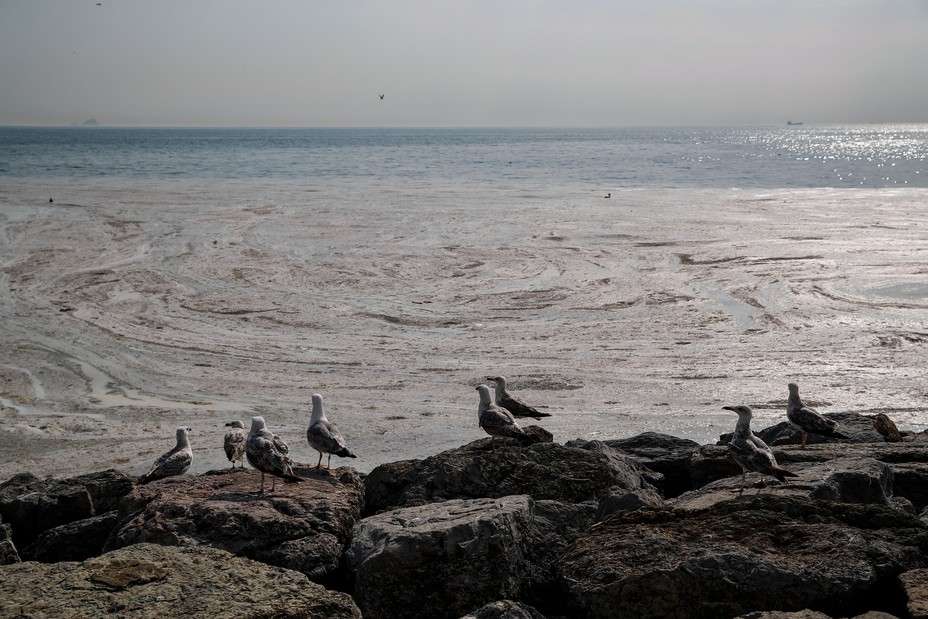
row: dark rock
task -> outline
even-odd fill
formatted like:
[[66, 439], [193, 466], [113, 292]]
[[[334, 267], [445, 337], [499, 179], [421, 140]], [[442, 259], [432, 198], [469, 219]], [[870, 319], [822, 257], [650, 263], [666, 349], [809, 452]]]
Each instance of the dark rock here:
[[[611, 488], [622, 483], [624, 472], [611, 467], [609, 457], [600, 452], [550, 443], [538, 443], [526, 446], [517, 446], [513, 443], [494, 449], [490, 449], [490, 439], [482, 439], [422, 460], [406, 461], [378, 466], [365, 478], [366, 513], [372, 514], [391, 509], [453, 499], [494, 498], [527, 493], [536, 500], [557, 500], [570, 503], [597, 501], [608, 495]], [[631, 484], [638, 488], [642, 487], [641, 475], [634, 475]]]
[[73, 485], [64, 480], [52, 478], [41, 479], [30, 473], [17, 475], [0, 485], [0, 517], [12, 526], [12, 538], [17, 548], [24, 548], [35, 541], [42, 532], [60, 525], [95, 516], [92, 500], [86, 488], [80, 485]]
[[138, 544], [81, 562], [45, 564], [30, 562], [0, 567], [0, 616], [69, 619], [112, 616], [152, 619], [168, 617], [188, 617], [201, 619], [250, 618], [305, 619], [311, 617], [338, 619], [361, 619], [360, 612], [348, 595], [329, 591], [310, 581], [301, 573], [240, 558], [220, 550], [204, 547], [166, 547], [148, 544]]
[[741, 615], [736, 619], [832, 619], [830, 616], [820, 612], [805, 609], [800, 611], [793, 612], [773, 611], [752, 612]]
[[527, 585], [526, 578], [531, 566], [529, 538], [534, 506], [531, 497], [523, 495], [491, 499], [451, 500], [440, 503], [400, 509], [368, 517], [356, 524], [346, 558], [355, 577], [354, 597], [367, 619], [402, 617], [410, 618], [454, 618], [490, 602], [502, 599], [518, 599]]
[[142, 542], [184, 546], [207, 545], [264, 562], [302, 572], [318, 583], [330, 582], [337, 576], [341, 556], [355, 521], [360, 515], [363, 497], [360, 476], [351, 468], [335, 469], [331, 475], [295, 466], [294, 472], [305, 479], [300, 483], [284, 483], [278, 479], [274, 493], [259, 494], [260, 475], [257, 471], [224, 469], [199, 476], [181, 476], [168, 478], [137, 487], [120, 503], [118, 528], [105, 545], [108, 550]]
[[[646, 467], [662, 475], [664, 484], [658, 487], [665, 498], [671, 498], [693, 489], [692, 477], [690, 471], [690, 462], [694, 452], [699, 448], [699, 444], [694, 441], [654, 432], [646, 432], [629, 438], [603, 441], [610, 447], [633, 458]], [[583, 441], [571, 441], [566, 444], [572, 446]]]
[[132, 479], [120, 471], [110, 470], [63, 479], [49, 477], [42, 479], [30, 473], [19, 474], [0, 485], [0, 516], [11, 525], [16, 546], [24, 550], [44, 532], [61, 525], [89, 518], [116, 509], [119, 500], [133, 489]]
[[546, 619], [543, 615], [533, 608], [524, 604], [510, 600], [503, 600], [488, 604], [473, 612], [468, 614], [460, 619]]
[[928, 527], [912, 516], [884, 506], [818, 501], [811, 498], [765, 494], [718, 503], [705, 510], [644, 509], [634, 512], [620, 512], [586, 532], [567, 549], [558, 565], [571, 617], [676, 617], [683, 608], [687, 618], [733, 617], [753, 611], [797, 611], [808, 608], [836, 616], [845, 616], [881, 605], [877, 610], [891, 610], [902, 604], [895, 579], [900, 573], [928, 565]]
[[[824, 417], [838, 423], [836, 430], [849, 439], [832, 438], [813, 434], [808, 435], [807, 445], [817, 444], [849, 442], [858, 443], [885, 442], [886, 438], [876, 430], [874, 417], [852, 412], [823, 413]], [[781, 422], [755, 433], [770, 446], [779, 445], [801, 445], [802, 433], [786, 421]], [[723, 435], [722, 441], [727, 442], [725, 438], [731, 435]]]
[[81, 561], [102, 553], [105, 543], [114, 530], [117, 523], [117, 512], [114, 510], [98, 516], [61, 525], [43, 532], [35, 542], [23, 550], [23, 557], [28, 560], [47, 562], [70, 561]]
[[20, 558], [12, 538], [11, 528], [9, 524], [3, 523], [1, 516], [0, 518], [0, 565], [6, 565], [20, 562]]

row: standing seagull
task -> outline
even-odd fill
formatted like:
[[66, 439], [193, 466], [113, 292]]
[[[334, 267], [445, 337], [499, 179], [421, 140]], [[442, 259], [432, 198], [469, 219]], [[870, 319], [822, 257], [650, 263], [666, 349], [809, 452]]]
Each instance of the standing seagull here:
[[239, 420], [235, 420], [224, 425], [230, 428], [224, 436], [224, 449], [228, 459], [232, 463], [232, 467], [235, 468], [235, 461], [241, 462], [241, 467], [244, 467], [245, 446], [247, 437], [243, 423]]
[[181, 428], [176, 429], [176, 446], [158, 458], [147, 473], [139, 478], [139, 483], [143, 484], [160, 479], [185, 473], [189, 468], [192, 462], [192, 452], [188, 437], [189, 428]]
[[494, 377], [487, 377], [487, 379], [495, 382], [495, 403], [499, 406], [507, 410], [515, 417], [520, 418], [529, 417], [539, 420], [543, 417], [552, 416], [548, 413], [543, 413], [532, 407], [526, 404], [520, 399], [510, 394], [507, 390], [507, 382], [505, 376], [498, 376]]
[[798, 477], [798, 475], [779, 466], [772, 451], [764, 441], [753, 434], [750, 428], [750, 423], [752, 416], [752, 410], [746, 405], [724, 406], [723, 408], [736, 413], [739, 418], [732, 438], [728, 446], [730, 454], [743, 469], [742, 477], [741, 492], [745, 489], [745, 475], [748, 470], [775, 477], [782, 482], [787, 482], [786, 477]]
[[800, 398], [798, 385], [794, 383], [788, 383], [789, 394], [787, 405], [787, 418], [790, 424], [802, 432], [802, 447], [805, 447], [810, 433], [828, 437], [848, 439], [851, 438], [835, 430], [837, 423], [824, 417], [814, 409], [805, 406]]
[[321, 468], [321, 461], [323, 454], [328, 454], [327, 469], [330, 469], [331, 458], [333, 454], [342, 457], [356, 458], [356, 456], [348, 450], [346, 443], [336, 425], [328, 421], [323, 408], [323, 399], [320, 394], [316, 393], [311, 395], [312, 403], [312, 410], [310, 422], [307, 431], [307, 440], [310, 446], [319, 452], [319, 460], [315, 469]]
[[526, 437], [525, 433], [517, 423], [511, 412], [504, 408], [499, 406], [491, 401], [489, 389], [487, 385], [480, 385], [475, 388], [479, 393], [480, 401], [478, 407], [479, 426], [483, 428], [492, 438], [491, 446], [495, 449], [496, 437], [504, 437], [519, 438]]
[[252, 425], [246, 439], [246, 455], [248, 462], [262, 473], [261, 488], [259, 492], [263, 493], [265, 473], [272, 475], [272, 484], [271, 493], [275, 490], [276, 476], [293, 481], [304, 481], [299, 477], [294, 475], [292, 469], [292, 460], [288, 455], [289, 449], [285, 442], [266, 428], [264, 417], [256, 416], [252, 418]]

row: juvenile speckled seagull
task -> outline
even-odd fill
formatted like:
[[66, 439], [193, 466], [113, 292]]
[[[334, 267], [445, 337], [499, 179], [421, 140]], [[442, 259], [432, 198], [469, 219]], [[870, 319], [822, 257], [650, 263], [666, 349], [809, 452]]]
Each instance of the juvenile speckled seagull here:
[[310, 422], [307, 431], [307, 440], [310, 446], [319, 452], [319, 460], [315, 468], [320, 470], [323, 454], [327, 454], [328, 458], [326, 470], [330, 469], [332, 455], [343, 457], [357, 458], [348, 450], [346, 442], [335, 424], [329, 422], [324, 412], [322, 395], [315, 393], [311, 395], [312, 403], [312, 410]]
[[510, 411], [492, 402], [488, 386], [481, 384], [475, 388], [479, 393], [478, 417], [479, 425], [492, 437], [491, 446], [495, 449], [496, 437], [521, 438], [527, 436], [516, 421]]
[[510, 394], [507, 390], [507, 382], [505, 376], [487, 377], [486, 379], [495, 382], [495, 403], [509, 411], [515, 417], [529, 417], [537, 420], [551, 415], [548, 413], [543, 413], [525, 403], [520, 399]]
[[828, 437], [848, 439], [849, 437], [835, 430], [837, 423], [824, 417], [814, 409], [805, 406], [800, 398], [798, 385], [794, 383], [788, 383], [789, 394], [787, 405], [787, 418], [790, 424], [802, 432], [802, 440], [801, 447], [805, 447], [810, 433]]
[[139, 478], [139, 483], [146, 483], [160, 479], [185, 473], [189, 468], [192, 462], [192, 451], [188, 437], [189, 428], [181, 428], [176, 429], [176, 446], [158, 458], [147, 473]]
[[740, 492], [744, 492], [745, 482], [745, 475], [748, 470], [775, 477], [782, 482], [787, 482], [786, 477], [798, 477], [798, 475], [779, 466], [772, 451], [764, 441], [753, 434], [750, 428], [750, 423], [752, 416], [752, 410], [746, 405], [724, 406], [723, 408], [737, 413], [738, 419], [733, 436], [728, 446], [730, 454], [741, 467], [743, 472]]
[[235, 420], [225, 424], [229, 428], [224, 437], [224, 450], [228, 459], [231, 463], [234, 469], [236, 461], [241, 462], [241, 467], [244, 468], [245, 445], [247, 437], [247, 433], [244, 429], [244, 424], [239, 420]]
[[265, 473], [272, 475], [272, 487], [270, 491], [275, 491], [276, 477], [299, 482], [304, 480], [292, 473], [292, 460], [288, 455], [289, 449], [285, 442], [267, 429], [264, 418], [260, 416], [253, 416], [252, 425], [246, 439], [246, 456], [249, 463], [262, 473], [260, 493], [263, 493]]

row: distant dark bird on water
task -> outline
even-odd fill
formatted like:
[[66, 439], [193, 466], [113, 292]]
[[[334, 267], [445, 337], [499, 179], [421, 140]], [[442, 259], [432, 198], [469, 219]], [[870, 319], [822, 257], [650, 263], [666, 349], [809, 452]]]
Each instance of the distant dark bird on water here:
[[265, 473], [272, 475], [272, 485], [271, 492], [275, 490], [276, 476], [287, 480], [300, 482], [304, 480], [293, 474], [291, 459], [288, 455], [289, 449], [285, 442], [266, 428], [264, 417], [256, 416], [252, 418], [252, 425], [246, 439], [246, 458], [251, 465], [261, 472], [262, 476], [260, 492], [263, 493]]
[[188, 470], [192, 462], [192, 452], [188, 437], [189, 428], [177, 428], [176, 433], [176, 446], [158, 458], [147, 473], [139, 478], [139, 483], [146, 483], [172, 476], [181, 475]]
[[538, 420], [544, 417], [551, 416], [549, 413], [544, 413], [539, 411], [535, 408], [526, 404], [520, 399], [510, 394], [507, 389], [507, 382], [505, 376], [488, 377], [486, 379], [495, 382], [495, 403], [499, 406], [509, 411], [514, 417], [521, 418], [530, 417]]
[[608, 193], [603, 197], [607, 198], [611, 198], [611, 192], [609, 193]]
[[848, 439], [849, 437], [835, 430], [837, 423], [824, 417], [814, 409], [805, 406], [800, 398], [798, 385], [794, 383], [788, 383], [789, 394], [787, 405], [787, 418], [790, 424], [802, 431], [802, 447], [805, 447], [810, 433], [828, 437]]
[[786, 477], [798, 477], [798, 475], [779, 466], [772, 451], [764, 441], [753, 434], [750, 428], [750, 423], [752, 416], [752, 410], [747, 405], [739, 405], [735, 406], [726, 406], [722, 409], [734, 411], [738, 416], [738, 421], [732, 438], [728, 445], [729, 453], [742, 468], [742, 474], [741, 493], [745, 486], [745, 475], [748, 470], [775, 477], [782, 482], [787, 482]]
[[53, 198], [49, 198], [49, 203], [53, 203]]
[[517, 423], [510, 411], [497, 405], [491, 401], [488, 385], [480, 385], [476, 387], [480, 400], [478, 407], [478, 414], [479, 426], [492, 436], [491, 446], [495, 449], [496, 437], [523, 438], [527, 436]]
[[379, 97], [382, 100], [384, 100], [385, 95], [384, 94], [380, 94]]
[[323, 399], [320, 394], [316, 393], [311, 395], [312, 403], [312, 410], [310, 422], [307, 431], [307, 440], [310, 446], [319, 452], [319, 459], [315, 469], [321, 468], [321, 461], [324, 454], [328, 454], [327, 471], [330, 467], [332, 454], [342, 457], [356, 458], [356, 456], [348, 450], [346, 442], [335, 424], [328, 421], [323, 408]]
[[247, 436], [243, 423], [239, 420], [235, 420], [225, 424], [229, 429], [224, 437], [224, 450], [234, 469], [236, 461], [241, 462], [241, 467], [244, 468], [245, 447]]

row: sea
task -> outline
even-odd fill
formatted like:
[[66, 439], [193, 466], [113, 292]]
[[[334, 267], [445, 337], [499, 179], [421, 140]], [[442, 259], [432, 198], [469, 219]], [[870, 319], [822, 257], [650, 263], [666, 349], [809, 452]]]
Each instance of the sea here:
[[609, 191], [630, 188], [873, 188], [928, 187], [928, 124], [820, 125], [783, 125], [779, 126], [544, 128], [133, 128], [99, 127], [0, 127], [0, 179], [101, 179], [282, 180], [311, 182], [369, 180], [387, 183], [480, 183], [489, 188], [560, 186]]

